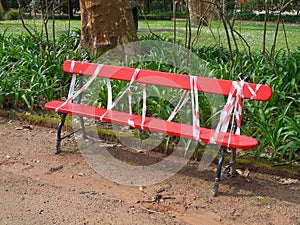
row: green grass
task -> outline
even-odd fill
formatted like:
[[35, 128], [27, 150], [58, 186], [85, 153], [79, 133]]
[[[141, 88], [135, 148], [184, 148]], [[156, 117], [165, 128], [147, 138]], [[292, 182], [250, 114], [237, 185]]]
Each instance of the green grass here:
[[[263, 31], [263, 22], [242, 22], [236, 21], [235, 26], [236, 30], [242, 35], [251, 47], [251, 51], [262, 51]], [[225, 33], [220, 21], [213, 21], [210, 23], [211, 29], [207, 27], [202, 27], [199, 40], [196, 45], [197, 47], [215, 45], [219, 43], [224, 47], [227, 47]], [[151, 30], [155, 33], [162, 33], [166, 37], [173, 38], [173, 21], [163, 20], [149, 20], [148, 23]], [[285, 28], [288, 40], [289, 48], [293, 50], [300, 46], [299, 38], [300, 34], [300, 26], [292, 24], [285, 24]], [[17, 35], [25, 31], [20, 20], [15, 21], [0, 21], [0, 32], [2, 35], [5, 30], [7, 35], [14, 34], [12, 35]], [[269, 23], [267, 27], [267, 50], [270, 50], [273, 43], [274, 36], [276, 25], [273, 23]], [[184, 43], [185, 37], [185, 26], [186, 22], [183, 20], [177, 20], [177, 38]], [[68, 29], [68, 20], [55, 20], [55, 26], [57, 35], [66, 32]], [[281, 49], [286, 50], [286, 45], [282, 26], [281, 24], [277, 41], [277, 50]], [[42, 20], [26, 20], [26, 24], [30, 26], [30, 28], [35, 29], [39, 31], [43, 29]], [[138, 35], [144, 35], [148, 30], [148, 26], [146, 21], [140, 19], [139, 24], [139, 30]], [[80, 29], [82, 23], [78, 20], [73, 20], [71, 23], [71, 30]], [[49, 32], [52, 32], [52, 22], [51, 19], [48, 23]], [[192, 27], [192, 34], [195, 35], [198, 27]], [[243, 50], [243, 46], [240, 44], [241, 50]], [[212, 37], [215, 36], [217, 40]]]
[[[14, 35], [18, 35], [26, 31], [22, 25], [22, 24], [21, 20], [16, 20], [10, 21], [6, 20], [4, 21], [0, 21], [0, 32], [2, 35], [5, 31], [7, 36], [12, 34]], [[25, 20], [25, 22], [28, 27], [31, 31], [34, 30], [40, 31], [44, 30], [43, 21], [41, 20]], [[56, 20], [55, 23], [56, 34], [58, 35], [67, 31], [68, 31], [69, 21], [67, 20]], [[78, 29], [82, 28], [81, 27], [81, 22], [78, 20], [74, 20], [72, 21], [71, 22], [71, 30]], [[52, 31], [52, 20], [48, 20], [48, 28], [50, 35]]]
[[[235, 23], [235, 28], [246, 40], [251, 47], [251, 50], [255, 51], [259, 51], [262, 49], [263, 35], [264, 24], [261, 22], [239, 22], [239, 21]], [[214, 35], [219, 43], [220, 43], [225, 47], [227, 47], [226, 43], [226, 39], [225, 32], [220, 21], [212, 21], [210, 25], [211, 26], [210, 30], [208, 27], [202, 27], [199, 39], [196, 46], [208, 46], [217, 44], [213, 36]], [[285, 28], [288, 40], [289, 48], [293, 50], [300, 46], [299, 38], [300, 32], [300, 26], [292, 24], [285, 24]], [[153, 32], [159, 29], [166, 29], [165, 34], [168, 37], [173, 37], [173, 21], [148, 21], [149, 25]], [[273, 42], [276, 26], [274, 23], [269, 23], [267, 27], [267, 49], [270, 50]], [[186, 22], [182, 20], [177, 21], [177, 37], [182, 40], [186, 39], [185, 38], [185, 26]], [[286, 49], [286, 45], [282, 26], [280, 26], [279, 33], [277, 40], [277, 49]], [[144, 21], [140, 21], [139, 25], [141, 32], [147, 29], [147, 25]], [[192, 32], [195, 36], [198, 27], [192, 27]]]

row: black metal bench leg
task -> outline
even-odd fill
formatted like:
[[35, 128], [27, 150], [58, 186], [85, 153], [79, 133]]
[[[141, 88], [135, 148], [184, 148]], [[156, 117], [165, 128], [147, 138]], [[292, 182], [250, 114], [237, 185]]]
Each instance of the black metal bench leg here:
[[219, 186], [219, 182], [221, 181], [221, 175], [223, 163], [225, 159], [226, 152], [226, 148], [225, 147], [221, 147], [221, 155], [218, 162], [216, 175], [215, 180], [212, 191], [211, 192], [213, 197], [215, 197], [217, 195]]
[[62, 114], [61, 116], [61, 120], [58, 126], [57, 131], [56, 147], [56, 149], [55, 154], [59, 154], [61, 151], [60, 147], [62, 138], [61, 135], [62, 128], [64, 125], [67, 114]]
[[231, 169], [230, 170], [229, 176], [230, 175], [232, 177], [236, 175], [236, 149], [232, 149], [231, 154], [231, 159], [229, 163]]
[[224, 170], [223, 175], [225, 176], [234, 177], [236, 174], [236, 149], [231, 149], [231, 159], [228, 166], [227, 165], [225, 169]]
[[79, 117], [81, 129], [83, 134], [83, 139], [87, 139], [87, 135], [84, 123], [83, 117]]

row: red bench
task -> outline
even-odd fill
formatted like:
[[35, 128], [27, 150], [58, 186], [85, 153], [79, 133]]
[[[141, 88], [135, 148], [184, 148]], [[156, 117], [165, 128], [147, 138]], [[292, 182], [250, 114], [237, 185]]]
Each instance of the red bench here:
[[[80, 100], [75, 103], [72, 101], [76, 94], [70, 93], [67, 101], [52, 101], [45, 104], [45, 109], [55, 111], [61, 114], [61, 121], [58, 127], [57, 136], [56, 155], [60, 152], [60, 146], [61, 140], [73, 134], [78, 131], [73, 132], [63, 137], [61, 135], [61, 130], [65, 122], [65, 119], [68, 114], [78, 115], [81, 119], [81, 130], [84, 130], [83, 117], [91, 118], [123, 125], [131, 126], [137, 129], [141, 129], [192, 139], [203, 142], [216, 144], [221, 146], [222, 152], [219, 162], [212, 195], [216, 195], [220, 178], [221, 170], [227, 148], [233, 149], [234, 153], [232, 163], [235, 161], [235, 149], [240, 149], [247, 150], [256, 148], [258, 145], [258, 141], [251, 137], [244, 136], [239, 134], [239, 130], [241, 123], [241, 112], [243, 105], [243, 99], [247, 99], [265, 101], [271, 97], [272, 91], [269, 86], [250, 83], [244, 81], [236, 82], [225, 80], [203, 77], [196, 77], [187, 75], [162, 72], [122, 67], [107, 65], [101, 65], [92, 63], [67, 60], [63, 65], [63, 70], [68, 73], [72, 73], [74, 78], [76, 74], [92, 77], [87, 83], [92, 82], [94, 78], [99, 77], [130, 82], [129, 85], [135, 82], [145, 84], [181, 89], [196, 93], [201, 92], [228, 96], [228, 100], [223, 112], [223, 119], [220, 119], [218, 130], [199, 127], [199, 113], [196, 105], [193, 110], [194, 118], [193, 125], [184, 124], [161, 119], [148, 117], [144, 115], [138, 115], [117, 111], [110, 108], [99, 108], [81, 104], [80, 99], [82, 91], [87, 87], [81, 84], [81, 90], [77, 94]], [[223, 132], [221, 126], [228, 128], [228, 119], [233, 111], [235, 122], [234, 130]], [[73, 90], [74, 82], [69, 89]]]

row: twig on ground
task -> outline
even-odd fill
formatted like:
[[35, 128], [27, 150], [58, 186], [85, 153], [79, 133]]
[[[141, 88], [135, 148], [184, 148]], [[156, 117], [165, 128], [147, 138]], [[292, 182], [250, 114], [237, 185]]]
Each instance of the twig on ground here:
[[164, 213], [162, 212], [160, 212], [146, 208], [147, 207], [140, 206], [141, 208], [145, 210], [149, 213], [156, 213], [164, 215]]

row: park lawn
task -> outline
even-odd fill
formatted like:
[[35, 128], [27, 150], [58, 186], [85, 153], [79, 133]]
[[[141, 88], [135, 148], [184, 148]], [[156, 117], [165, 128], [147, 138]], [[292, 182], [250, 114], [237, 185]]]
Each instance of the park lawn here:
[[[247, 42], [250, 47], [252, 51], [261, 51], [262, 47], [263, 39], [263, 34], [264, 26], [263, 22], [241, 21], [236, 21], [235, 24], [236, 31], [240, 33]], [[210, 27], [201, 27], [200, 31], [200, 35], [196, 45], [200, 46], [207, 45], [205, 46], [216, 45], [222, 45], [223, 47], [227, 47], [227, 42], [225, 32], [222, 25], [220, 21], [213, 21], [210, 23]], [[280, 24], [276, 47], [277, 50], [281, 49], [286, 50], [287, 48], [285, 37], [283, 32], [285, 29], [288, 42], [288, 46], [291, 50], [295, 49], [300, 48], [300, 42], [299, 38], [300, 32], [300, 24], [285, 24], [284, 27]], [[168, 37], [173, 37], [173, 30], [172, 32], [174, 21], [153, 21], [149, 20], [147, 25], [146, 21], [141, 21], [139, 26], [141, 31], [148, 29], [148, 24], [152, 31], [160, 30], [164, 27], [166, 31], [163, 33]], [[266, 45], [266, 49], [270, 50], [273, 44], [276, 27], [276, 24], [272, 23], [267, 24]], [[185, 39], [186, 23], [183, 19], [176, 22], [177, 30], [177, 38], [184, 41]], [[192, 27], [192, 31], [193, 37], [197, 32], [198, 27]], [[242, 51], [245, 46], [239, 41], [240, 46]]]
[[[250, 46], [252, 51], [262, 51], [263, 33], [264, 26], [263, 22], [236, 21], [235, 25], [236, 31], [240, 33]], [[200, 31], [200, 35], [196, 43], [196, 46], [203, 46], [220, 45], [227, 48], [227, 41], [225, 32], [220, 21], [211, 21], [210, 27], [201, 27]], [[285, 30], [289, 49], [293, 50], [300, 47], [300, 43], [299, 39], [300, 33], [300, 24], [285, 24], [284, 27], [280, 25], [279, 31], [277, 39], [276, 49], [286, 50], [287, 48], [286, 41], [283, 30]], [[150, 21], [140, 20], [139, 23], [139, 30], [138, 35], [140, 36], [149, 33], [149, 27], [152, 32], [162, 35], [167, 38], [173, 38], [173, 30], [174, 22], [170, 20], [148, 20]], [[23, 32], [26, 32], [20, 20], [13, 21], [0, 21], [0, 33], [7, 35], [17, 35]], [[70, 30], [78, 30], [81, 26], [80, 20], [71, 20], [70, 25], [68, 20], [56, 20], [55, 23], [56, 34], [59, 35], [68, 31], [70, 26]], [[267, 27], [266, 44], [267, 50], [270, 50], [273, 44], [274, 36], [276, 28], [276, 24], [270, 22]], [[176, 22], [177, 29], [176, 38], [183, 43], [185, 43], [186, 34], [186, 23], [183, 19]], [[41, 31], [45, 32], [42, 20], [26, 20], [25, 22], [30, 30], [39, 32]], [[49, 37], [52, 38], [52, 22], [50, 19], [48, 23]], [[197, 33], [197, 27], [192, 27], [192, 41]], [[239, 40], [239, 44], [241, 51], [246, 50], [245, 45]]]

